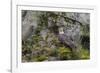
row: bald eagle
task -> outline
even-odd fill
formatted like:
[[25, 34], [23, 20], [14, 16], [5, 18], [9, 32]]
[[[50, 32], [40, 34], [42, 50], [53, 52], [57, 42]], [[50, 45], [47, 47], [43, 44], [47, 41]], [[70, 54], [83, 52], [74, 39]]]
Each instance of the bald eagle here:
[[61, 43], [63, 44], [67, 47], [71, 48], [71, 50], [76, 48], [75, 42], [73, 41], [72, 37], [67, 35], [66, 33], [65, 35], [63, 28], [61, 27], [57, 30], [59, 30], [58, 38]]

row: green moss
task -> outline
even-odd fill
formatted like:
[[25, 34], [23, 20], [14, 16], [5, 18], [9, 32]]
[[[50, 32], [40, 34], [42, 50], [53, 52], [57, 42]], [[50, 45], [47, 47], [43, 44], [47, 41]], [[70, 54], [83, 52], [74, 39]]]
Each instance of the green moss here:
[[39, 56], [32, 59], [35, 61], [39, 61], [37, 62], [43, 61], [48, 59], [48, 57], [44, 55]]
[[90, 59], [90, 54], [88, 49], [86, 49], [82, 48], [81, 51], [81, 59]]
[[72, 56], [70, 49], [69, 48], [61, 47], [58, 49], [58, 56], [59, 56], [61, 60], [66, 60], [71, 59], [71, 54]]

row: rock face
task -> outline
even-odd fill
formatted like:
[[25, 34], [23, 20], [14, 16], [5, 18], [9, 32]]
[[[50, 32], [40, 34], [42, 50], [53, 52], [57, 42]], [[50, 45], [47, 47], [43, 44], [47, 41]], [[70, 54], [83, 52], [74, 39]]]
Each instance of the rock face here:
[[[37, 11], [28, 11], [26, 10], [22, 11], [22, 40], [27, 42], [23, 45], [25, 50], [26, 45], [29, 51], [30, 50], [32, 51], [31, 58], [34, 58], [34, 61], [41, 60], [45, 60], [47, 59], [51, 61], [52, 60], [58, 60], [57, 49], [60, 49], [58, 48], [63, 47], [65, 49], [68, 47], [72, 49], [77, 49], [81, 48], [79, 46], [87, 43], [88, 45], [86, 46], [90, 47], [88, 46], [89, 44], [89, 32], [90, 18], [90, 14], [88, 13], [65, 12], [67, 13], [63, 12], [53, 12]], [[58, 30], [61, 26], [64, 30], [63, 29], [64, 34], [59, 35], [59, 30]], [[88, 42], [84, 39], [85, 38], [83, 37], [88, 38]], [[66, 58], [65, 54], [63, 54], [65, 58]], [[83, 41], [86, 41], [83, 43], [81, 42]], [[40, 56], [41, 54], [42, 56], [42, 57]], [[35, 58], [38, 57], [38, 59]], [[64, 50], [66, 51], [68, 50]], [[82, 41], [81, 40], [82, 38]], [[62, 53], [61, 54], [62, 56]]]
[[67, 13], [66, 16], [73, 19], [78, 21], [82, 23], [83, 25], [90, 24], [90, 14], [88, 13], [78, 13], [74, 12], [76, 13]]
[[[37, 27], [38, 21], [38, 16], [37, 15], [38, 13], [31, 11], [23, 11], [23, 13], [21, 13], [26, 16], [22, 17], [23, 21], [22, 19], [22, 39], [24, 40], [30, 36], [33, 34], [31, 33], [35, 31], [33, 30]], [[26, 14], [27, 15], [25, 15], [25, 14]]]
[[[22, 37], [23, 39], [27, 38], [29, 34], [33, 31], [33, 29], [37, 28], [39, 20], [39, 17], [37, 17], [43, 13], [36, 11], [38, 12], [32, 11], [23, 11], [22, 13], [23, 15], [22, 20], [23, 18], [22, 23]], [[80, 22], [81, 23], [83, 24], [81, 25], [89, 25], [90, 23], [90, 19], [89, 21], [90, 17], [90, 14], [88, 13], [75, 13], [67, 12], [64, 16], [72, 19]], [[58, 18], [57, 22], [59, 23], [55, 24], [58, 26], [63, 25], [67, 28], [65, 28], [65, 32], [67, 31], [68, 32], [66, 29], [70, 28], [69, 29], [69, 30], [73, 30], [74, 27], [72, 27], [71, 28], [71, 24], [73, 26], [72, 23], [70, 23], [66, 22], [64, 18], [63, 17], [61, 18], [62, 17]], [[51, 17], [48, 17], [48, 25], [49, 27], [54, 26], [51, 24], [54, 24], [55, 19]], [[75, 23], [73, 23], [77, 25], [75, 26], [74, 24], [75, 27], [79, 24]], [[79, 28], [74, 29], [77, 30], [79, 30]], [[70, 27], [69, 27], [65, 25], [69, 25]], [[57, 14], [59, 15], [59, 13], [54, 13]], [[78, 27], [80, 27], [79, 25]]]

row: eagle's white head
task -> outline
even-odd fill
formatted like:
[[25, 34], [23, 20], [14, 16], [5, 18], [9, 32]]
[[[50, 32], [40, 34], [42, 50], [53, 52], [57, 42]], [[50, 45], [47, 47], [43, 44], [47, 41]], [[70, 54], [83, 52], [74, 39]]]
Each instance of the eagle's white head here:
[[61, 27], [57, 30], [59, 30], [59, 34], [64, 34], [63, 27]]

